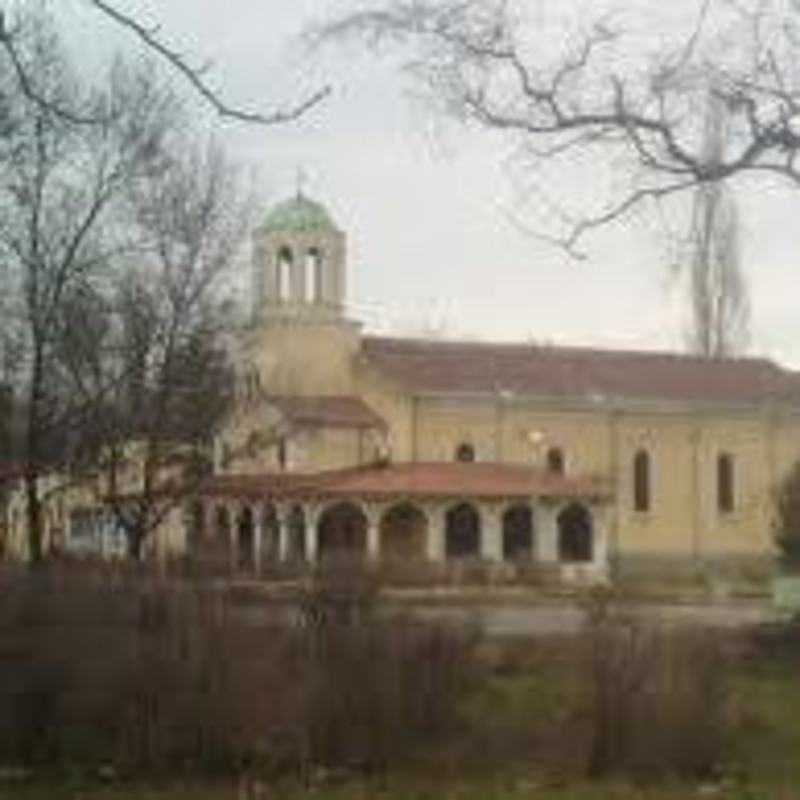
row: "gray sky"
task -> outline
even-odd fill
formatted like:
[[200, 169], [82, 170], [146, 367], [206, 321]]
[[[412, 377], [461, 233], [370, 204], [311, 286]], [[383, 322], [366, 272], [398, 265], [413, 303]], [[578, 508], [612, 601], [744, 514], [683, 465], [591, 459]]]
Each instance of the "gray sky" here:
[[[450, 335], [491, 339], [536, 339], [558, 343], [633, 348], [682, 348], [683, 326], [678, 287], [668, 275], [657, 226], [642, 219], [606, 230], [588, 240], [590, 259], [579, 264], [524, 234], [508, 221], [508, 212], [516, 206], [503, 164], [509, 150], [502, 140], [442, 125], [410, 93], [411, 81], [401, 79], [391, 63], [379, 63], [351, 48], [311, 59], [293, 39], [305, 24], [345, 0], [128, 0], [120, 5], [161, 22], [164, 36], [185, 51], [214, 62], [213, 79], [228, 99], [241, 105], [266, 108], [283, 99], [291, 101], [329, 81], [333, 84], [334, 96], [295, 125], [265, 129], [231, 124], [214, 126], [237, 158], [255, 167], [265, 207], [293, 193], [299, 166], [308, 172], [307, 193], [326, 204], [350, 240], [351, 302], [371, 329], [404, 334], [431, 323], [444, 322]], [[743, 226], [743, 259], [752, 288], [753, 340], [750, 350], [800, 368], [800, 317], [798, 303], [800, 193], [759, 184], [740, 197]], [[96, 22], [85, 13], [73, 18], [79, 36], [97, 37]], [[584, 175], [565, 176], [565, 184], [578, 192], [586, 191]]]

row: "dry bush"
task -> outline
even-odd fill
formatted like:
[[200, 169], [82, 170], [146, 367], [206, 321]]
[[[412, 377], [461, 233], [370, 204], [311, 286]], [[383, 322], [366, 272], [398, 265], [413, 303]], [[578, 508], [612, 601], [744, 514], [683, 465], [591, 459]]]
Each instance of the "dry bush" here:
[[616, 772], [651, 777], [670, 775], [682, 777], [701, 777], [712, 773], [723, 757], [727, 724], [727, 699], [722, 642], [712, 632], [701, 628], [669, 627], [645, 620], [616, 607], [611, 596], [597, 595], [590, 606], [587, 662], [592, 738], [588, 769], [590, 775], [603, 775]]
[[50, 766], [115, 764], [120, 771], [239, 771], [252, 769], [272, 775], [290, 773], [309, 776], [319, 767], [380, 771], [414, 755], [424, 744], [453, 730], [458, 721], [458, 702], [469, 681], [472, 643], [456, 631], [380, 614], [374, 578], [361, 568], [339, 565], [313, 577], [293, 615], [286, 601], [237, 604], [232, 593], [212, 586], [97, 569], [3, 574], [0, 611], [0, 763]]
[[459, 703], [471, 684], [475, 668], [475, 637], [441, 624], [420, 623], [412, 618], [385, 615], [377, 602], [375, 576], [353, 564], [339, 563], [319, 572], [304, 598], [302, 622], [307, 688], [304, 720], [307, 764], [328, 766], [345, 766], [371, 772], [384, 771], [391, 765], [410, 758], [431, 744], [451, 735], [459, 725]]

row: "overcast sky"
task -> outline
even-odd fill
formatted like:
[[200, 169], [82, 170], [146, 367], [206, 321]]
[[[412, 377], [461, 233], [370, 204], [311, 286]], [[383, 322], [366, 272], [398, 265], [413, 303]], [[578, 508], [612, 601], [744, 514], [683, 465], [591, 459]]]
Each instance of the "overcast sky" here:
[[[213, 125], [237, 158], [257, 168], [258, 185], [265, 207], [294, 193], [298, 167], [308, 172], [307, 193], [325, 204], [348, 237], [353, 308], [372, 330], [403, 333], [441, 322], [453, 336], [632, 348], [681, 349], [684, 338], [679, 286], [669, 276], [657, 226], [639, 221], [607, 230], [588, 241], [589, 260], [577, 263], [519, 231], [507, 218], [516, 206], [503, 163], [509, 151], [502, 140], [443, 125], [410, 92], [411, 82], [399, 76], [393, 64], [358, 55], [352, 48], [312, 59], [294, 38], [308, 22], [343, 4], [343, 0], [120, 0], [120, 5], [162, 24], [162, 35], [184, 51], [214, 62], [213, 79], [231, 102], [266, 110], [283, 99], [290, 102], [330, 81], [334, 95], [296, 124], [268, 129], [241, 125]], [[744, 262], [752, 289], [753, 333], [751, 351], [800, 368], [800, 317], [798, 303], [800, 193], [762, 185], [740, 197], [744, 234]], [[98, 41], [97, 20], [86, 10], [72, 17], [76, 33], [88, 43]], [[579, 174], [565, 178], [575, 191], [588, 190]]]

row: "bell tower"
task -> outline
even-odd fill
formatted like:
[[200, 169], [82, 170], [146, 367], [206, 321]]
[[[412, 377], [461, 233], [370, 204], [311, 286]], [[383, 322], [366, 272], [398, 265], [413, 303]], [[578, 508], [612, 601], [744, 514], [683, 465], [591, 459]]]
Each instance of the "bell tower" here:
[[346, 313], [347, 287], [346, 236], [336, 225], [326, 208], [298, 191], [294, 197], [275, 206], [254, 233], [252, 275], [253, 347], [249, 361], [257, 366], [262, 386], [268, 393], [289, 395], [340, 394], [352, 390], [353, 357], [358, 348], [360, 324], [348, 319]]
[[255, 321], [277, 317], [301, 319], [331, 320], [344, 316], [347, 293], [346, 278], [346, 241], [344, 233], [337, 228], [325, 207], [307, 198], [299, 190], [296, 196], [274, 207], [254, 234], [253, 269], [253, 312]]

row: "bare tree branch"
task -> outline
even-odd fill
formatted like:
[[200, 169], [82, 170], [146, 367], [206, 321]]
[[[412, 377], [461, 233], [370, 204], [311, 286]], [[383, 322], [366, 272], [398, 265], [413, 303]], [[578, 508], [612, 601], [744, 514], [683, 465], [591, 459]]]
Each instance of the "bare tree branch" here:
[[[89, 4], [115, 24], [127, 30], [147, 48], [182, 76], [188, 83], [217, 114], [222, 119], [267, 126], [277, 125], [295, 121], [330, 95], [332, 88], [326, 85], [292, 106], [267, 113], [254, 112], [239, 108], [227, 102], [210, 86], [205, 77], [209, 69], [209, 65], [192, 66], [183, 54], [172, 48], [159, 38], [157, 29], [148, 28], [131, 15], [124, 12], [105, 0], [86, 0]], [[102, 115], [87, 115], [54, 100], [38, 87], [36, 78], [21, 58], [15, 43], [17, 31], [10, 28], [5, 14], [0, 9], [0, 45], [7, 54], [23, 94], [44, 109], [74, 124], [99, 125], [109, 121]]]
[[[734, 4], [697, 0], [697, 13], [677, 47], [667, 45], [653, 57], [646, 55], [631, 32], [602, 18], [578, 21], [574, 30], [550, 29], [525, 19], [525, 3], [512, 0], [385, 0], [379, 8], [344, 14], [309, 31], [310, 41], [320, 43], [356, 38], [379, 50], [388, 46], [411, 48], [406, 65], [446, 113], [487, 130], [506, 132], [535, 162], [519, 168], [571, 166], [570, 158], [591, 154], [607, 165], [609, 157], [626, 160], [628, 185], [602, 204], [605, 210], [578, 214], [566, 233], [545, 236], [577, 256], [579, 242], [588, 232], [622, 218], [648, 199], [676, 196], [695, 187], [719, 183], [748, 172], [776, 174], [793, 184], [800, 182], [795, 154], [800, 150], [800, 80], [793, 23], [800, 23], [797, 8], [789, 9], [778, 0], [743, 0]], [[717, 96], [730, 134], [719, 159], [708, 161], [702, 150], [702, 112], [710, 85]]]
[[69, 108], [49, 98], [37, 89], [28, 74], [27, 69], [21, 60], [14, 42], [14, 33], [8, 30], [4, 13], [0, 9], [0, 43], [7, 54], [14, 70], [23, 94], [42, 108], [75, 124], [99, 124], [103, 122], [102, 117], [80, 114]]
[[203, 77], [208, 67], [195, 68], [189, 65], [185, 58], [158, 38], [157, 31], [147, 28], [130, 15], [124, 13], [104, 0], [88, 0], [92, 6], [119, 25], [130, 31], [145, 45], [180, 73], [221, 118], [243, 122], [269, 126], [294, 121], [319, 103], [331, 93], [331, 86], [325, 86], [294, 106], [269, 113], [252, 112], [237, 108], [224, 101], [208, 84]]

